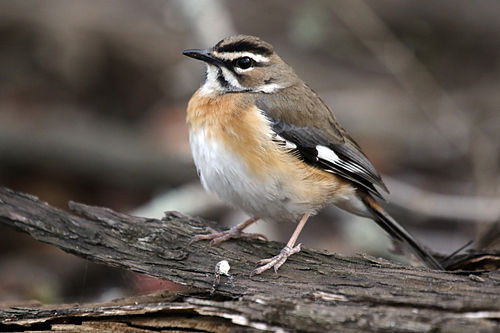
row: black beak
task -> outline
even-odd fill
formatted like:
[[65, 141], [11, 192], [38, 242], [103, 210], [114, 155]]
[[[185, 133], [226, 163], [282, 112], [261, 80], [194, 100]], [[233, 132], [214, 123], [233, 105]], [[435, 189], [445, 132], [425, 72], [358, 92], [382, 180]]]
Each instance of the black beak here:
[[210, 50], [194, 49], [187, 49], [182, 52], [183, 55], [199, 60], [212, 64], [221, 64], [221, 61], [212, 55]]

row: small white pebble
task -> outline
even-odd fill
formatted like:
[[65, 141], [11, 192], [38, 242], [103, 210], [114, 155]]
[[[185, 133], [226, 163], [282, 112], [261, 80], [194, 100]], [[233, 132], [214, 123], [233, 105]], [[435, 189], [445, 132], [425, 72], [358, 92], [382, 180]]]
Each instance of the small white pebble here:
[[215, 267], [216, 274], [228, 275], [229, 269], [230, 271], [230, 266], [227, 260], [223, 260], [219, 262], [218, 262]]

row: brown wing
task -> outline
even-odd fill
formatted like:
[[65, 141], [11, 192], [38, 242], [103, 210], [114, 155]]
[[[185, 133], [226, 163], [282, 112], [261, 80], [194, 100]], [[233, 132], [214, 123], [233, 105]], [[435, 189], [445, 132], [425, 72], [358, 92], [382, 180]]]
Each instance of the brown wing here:
[[[355, 142], [338, 123], [332, 112], [311, 89], [304, 84], [301, 94], [293, 90], [299, 87], [292, 87], [282, 90], [280, 94], [259, 94], [256, 98], [256, 105], [270, 121], [277, 140], [281, 140], [290, 147], [294, 147], [292, 153], [297, 154], [307, 163], [316, 167], [336, 174], [352, 181], [380, 198], [381, 196], [375, 185], [387, 191], [386, 187], [377, 171]], [[301, 96], [300, 100], [294, 96]], [[306, 88], [307, 93], [303, 94]]]

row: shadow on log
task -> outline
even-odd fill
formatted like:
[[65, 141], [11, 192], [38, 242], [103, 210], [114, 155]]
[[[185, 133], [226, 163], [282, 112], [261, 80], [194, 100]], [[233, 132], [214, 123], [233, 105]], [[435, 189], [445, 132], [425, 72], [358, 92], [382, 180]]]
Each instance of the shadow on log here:
[[[17, 307], [4, 305], [0, 309], [0, 330], [15, 331], [112, 330], [128, 332], [142, 332], [168, 330], [207, 332], [240, 331], [299, 331], [316, 332], [339, 331], [344, 332], [385, 331], [424, 332], [434, 331], [453, 332], [500, 332], [500, 272], [488, 272], [478, 275], [432, 271], [405, 267], [367, 256], [348, 257], [304, 248], [302, 252], [290, 258], [277, 274], [268, 271], [260, 276], [249, 276], [257, 261], [273, 255], [281, 250], [283, 244], [256, 240], [229, 241], [218, 247], [210, 247], [204, 242], [189, 244], [189, 239], [212, 223], [202, 219], [185, 216], [177, 212], [167, 212], [165, 218], [160, 220], [135, 217], [108, 209], [70, 202], [69, 206], [74, 215], [55, 208], [31, 196], [0, 187], [0, 223], [29, 234], [37, 240], [54, 245], [68, 252], [92, 261], [136, 271], [185, 285], [191, 291], [181, 294], [167, 293], [122, 299], [110, 303], [67, 305], [50, 305], [34, 304]], [[231, 266], [232, 281], [223, 276], [215, 291], [213, 289], [215, 263], [226, 259]]]

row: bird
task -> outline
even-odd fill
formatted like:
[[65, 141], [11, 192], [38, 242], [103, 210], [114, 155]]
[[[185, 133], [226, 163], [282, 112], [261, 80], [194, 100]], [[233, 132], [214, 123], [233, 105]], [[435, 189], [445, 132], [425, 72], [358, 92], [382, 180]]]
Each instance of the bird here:
[[204, 62], [206, 66], [206, 79], [188, 102], [186, 118], [192, 155], [203, 187], [227, 203], [246, 212], [251, 218], [223, 232], [208, 228], [207, 233], [195, 236], [192, 241], [211, 240], [211, 244], [217, 244], [232, 238], [258, 238], [267, 239], [265, 235], [244, 233], [244, 229], [259, 220], [298, 223], [285, 247], [273, 257], [260, 260], [251, 275], [260, 274], [272, 268], [276, 273], [291, 255], [300, 252], [302, 244], [296, 244], [299, 235], [309, 218], [326, 206], [333, 205], [354, 214], [372, 219], [395, 240], [407, 245], [429, 269], [443, 270], [441, 264], [407, 231], [389, 215], [379, 203], [383, 198], [381, 192], [389, 192], [380, 175], [355, 141], [339, 123], [333, 112], [313, 90], [278, 56], [272, 45], [255, 36], [233, 35], [223, 39], [209, 49], [186, 49], [182, 55]]

